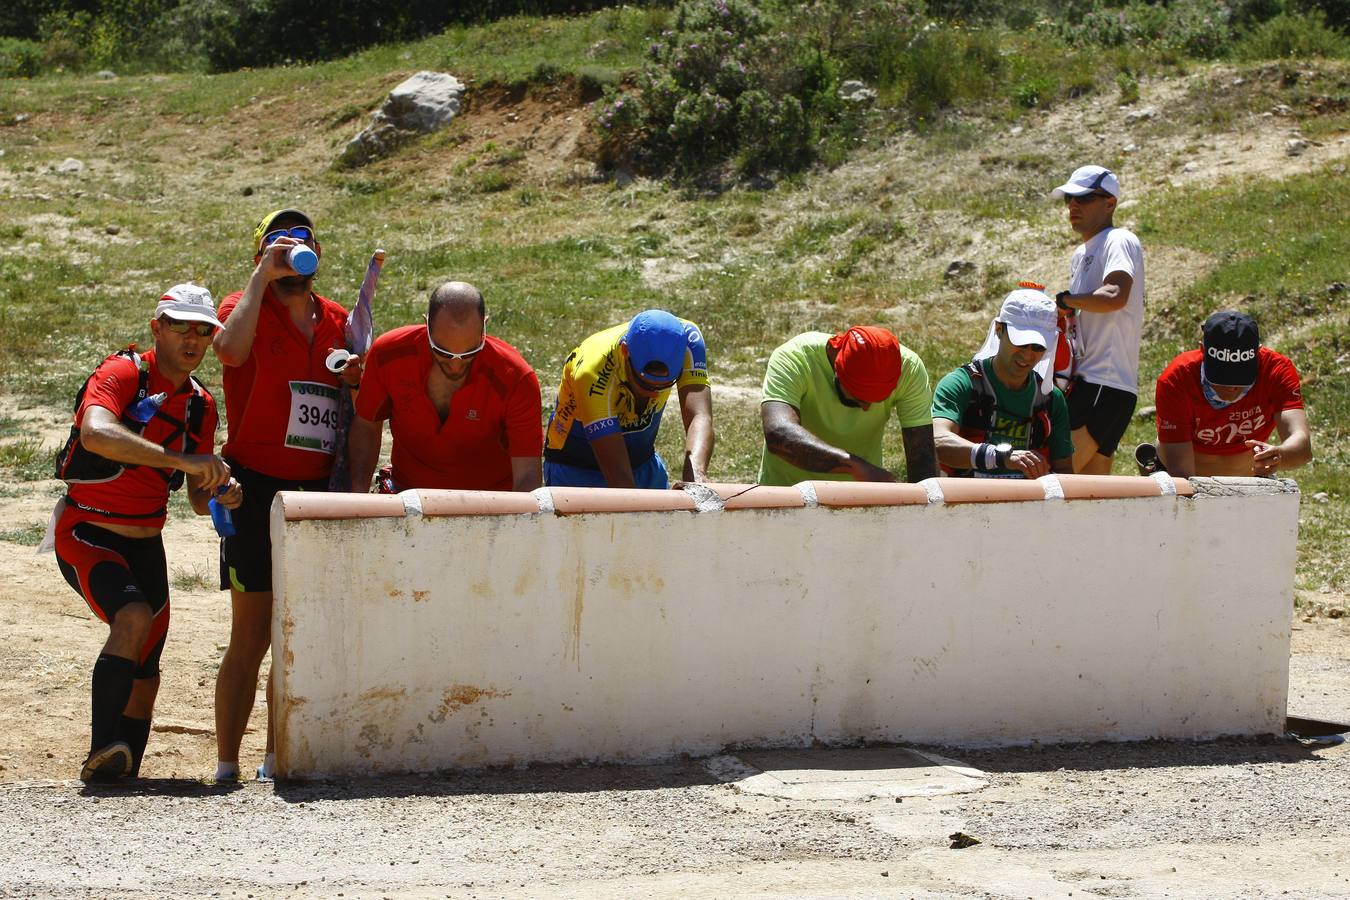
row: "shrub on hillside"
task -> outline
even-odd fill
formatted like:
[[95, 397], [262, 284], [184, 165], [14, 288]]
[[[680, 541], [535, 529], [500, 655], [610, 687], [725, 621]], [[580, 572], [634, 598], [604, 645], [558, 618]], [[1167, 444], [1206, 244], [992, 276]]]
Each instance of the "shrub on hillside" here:
[[32, 41], [0, 37], [0, 78], [31, 77], [39, 74], [42, 68], [44, 51], [41, 45]]
[[1350, 39], [1328, 26], [1324, 15], [1319, 9], [1306, 15], [1284, 13], [1256, 26], [1237, 43], [1233, 54], [1243, 60], [1296, 59], [1315, 57], [1350, 57]]
[[1210, 59], [1224, 55], [1233, 38], [1233, 8], [1222, 0], [1176, 0], [1169, 4], [1157, 4], [1133, 0], [1125, 6], [1111, 6], [1098, 2], [1086, 11], [1047, 22], [1046, 27], [1071, 46], [1092, 45], [1106, 47], [1129, 46], [1171, 50], [1190, 57]]
[[914, 118], [924, 120], [931, 118], [939, 111], [965, 102], [982, 100], [993, 96], [996, 86], [1003, 84], [1006, 63], [997, 35], [990, 32], [939, 26], [931, 23], [913, 39], [897, 75], [896, 86], [904, 99], [904, 104]]
[[764, 11], [744, 0], [690, 0], [677, 6], [671, 25], [649, 48], [649, 59], [639, 78], [639, 95], [622, 97], [611, 93], [593, 108], [607, 163], [626, 159], [643, 168], [658, 170], [672, 168], [689, 175], [733, 159], [742, 171], [753, 172], [768, 168], [798, 169], [812, 159], [814, 137], [823, 118], [828, 116], [838, 73], [827, 64], [821, 51], [812, 52], [786, 32], [775, 28]]

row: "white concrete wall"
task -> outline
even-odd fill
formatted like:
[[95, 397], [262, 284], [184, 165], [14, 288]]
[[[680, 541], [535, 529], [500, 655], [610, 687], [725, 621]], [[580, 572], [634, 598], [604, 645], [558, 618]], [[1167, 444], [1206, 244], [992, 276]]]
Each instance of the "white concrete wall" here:
[[570, 760], [640, 760], [712, 753], [730, 745], [791, 746], [861, 740], [971, 745], [1280, 733], [1285, 715], [1298, 493], [1245, 493], [1222, 496], [709, 511], [423, 516], [286, 520], [296, 495], [281, 495], [273, 509], [275, 588], [274, 647], [279, 769], [291, 777]]

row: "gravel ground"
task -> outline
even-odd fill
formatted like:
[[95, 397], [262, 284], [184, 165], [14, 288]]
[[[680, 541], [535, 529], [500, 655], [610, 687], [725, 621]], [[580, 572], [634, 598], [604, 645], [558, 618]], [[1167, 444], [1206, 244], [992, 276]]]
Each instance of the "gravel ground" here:
[[[0, 896], [633, 896], [855, 896], [866, 894], [924, 897], [1350, 897], [1350, 845], [1344, 833], [1345, 798], [1350, 797], [1350, 748], [1271, 739], [1184, 744], [1160, 742], [944, 752], [988, 773], [992, 786], [975, 794], [860, 802], [783, 801], [740, 793], [734, 785], [719, 784], [697, 760], [664, 766], [531, 769], [328, 784], [215, 786], [183, 779], [152, 781], [135, 788], [86, 788], [73, 781], [0, 784]], [[947, 837], [959, 829], [982, 840], [977, 847], [952, 851]]]

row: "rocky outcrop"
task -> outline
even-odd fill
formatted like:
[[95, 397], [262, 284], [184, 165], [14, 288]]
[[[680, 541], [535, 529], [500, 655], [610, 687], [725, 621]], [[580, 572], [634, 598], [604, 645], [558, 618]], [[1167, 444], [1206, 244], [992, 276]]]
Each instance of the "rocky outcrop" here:
[[343, 166], [358, 166], [388, 156], [399, 146], [417, 135], [435, 132], [448, 126], [458, 113], [465, 87], [456, 77], [443, 73], [424, 71], [417, 73], [395, 87], [373, 117], [371, 123], [347, 144], [339, 161]]

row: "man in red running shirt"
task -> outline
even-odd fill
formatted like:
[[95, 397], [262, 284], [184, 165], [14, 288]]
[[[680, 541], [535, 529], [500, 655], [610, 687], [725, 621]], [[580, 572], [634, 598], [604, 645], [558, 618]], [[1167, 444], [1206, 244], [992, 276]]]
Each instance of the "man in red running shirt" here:
[[392, 420], [392, 489], [426, 488], [530, 491], [542, 485], [541, 393], [535, 372], [510, 344], [486, 333], [487, 316], [482, 292], [465, 282], [446, 282], [431, 292], [425, 324], [406, 326], [379, 336], [369, 351], [348, 443], [353, 492], [368, 492], [380, 450], [383, 420]]
[[[1156, 394], [1156, 421], [1159, 457], [1169, 473], [1176, 476], [1273, 476], [1277, 471], [1302, 466], [1312, 459], [1310, 430], [1303, 404], [1299, 375], [1289, 358], [1261, 345], [1257, 325], [1249, 316], [1235, 311], [1219, 311], [1205, 320], [1201, 348], [1179, 354], [1158, 379]], [[1279, 430], [1280, 444], [1269, 444], [1271, 432]]]
[[[333, 349], [345, 348], [345, 311], [336, 303], [313, 292], [314, 270], [304, 275], [291, 266], [292, 253], [322, 255], [312, 219], [300, 210], [284, 209], [271, 212], [256, 225], [253, 244], [255, 268], [244, 290], [223, 299], [219, 315], [223, 323], [212, 344], [221, 362], [229, 433], [222, 452], [244, 489], [244, 502], [234, 517], [236, 534], [221, 541], [221, 589], [230, 589], [232, 609], [230, 641], [219, 670], [216, 688], [217, 781], [239, 778], [238, 749], [254, 703], [261, 660], [270, 646], [272, 594], [269, 510], [279, 490], [326, 490], [334, 458], [339, 377], [355, 388], [360, 379], [361, 361], [355, 357], [338, 376], [324, 362]], [[271, 778], [273, 738], [271, 708], [269, 704], [267, 752], [259, 777]]]
[[85, 781], [107, 781], [137, 775], [149, 736], [170, 612], [166, 559], [161, 534], [170, 493], [186, 482], [191, 506], [200, 515], [207, 515], [209, 499], [224, 487], [217, 501], [230, 510], [239, 506], [243, 496], [224, 461], [213, 454], [217, 414], [213, 397], [189, 374], [199, 366], [219, 324], [209, 291], [195, 284], [179, 284], [160, 298], [151, 326], [155, 348], [140, 355], [129, 349], [110, 356], [94, 371], [81, 390], [69, 440], [57, 458], [58, 474], [69, 487], [53, 518], [54, 545], [60, 571], [99, 619], [109, 624], [109, 635], [92, 671], [91, 749], [79, 777]]

